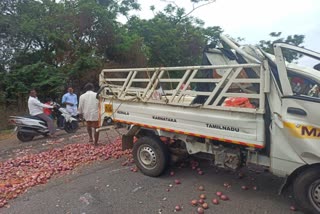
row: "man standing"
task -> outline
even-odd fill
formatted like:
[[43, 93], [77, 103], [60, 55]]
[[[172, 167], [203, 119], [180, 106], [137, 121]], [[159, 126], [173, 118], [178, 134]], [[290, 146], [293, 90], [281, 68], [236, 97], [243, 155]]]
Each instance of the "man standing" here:
[[36, 90], [32, 89], [30, 92], [29, 96], [28, 103], [29, 112], [31, 116], [35, 116], [40, 118], [46, 121], [48, 126], [49, 131], [49, 135], [50, 137], [54, 137], [55, 135], [55, 130], [54, 126], [53, 121], [50, 117], [43, 113], [43, 108], [47, 108], [52, 109], [53, 107], [54, 106], [44, 104], [39, 101], [37, 97], [37, 93]]
[[94, 88], [93, 84], [91, 83], [87, 83], [84, 88], [86, 92], [86, 93], [82, 94], [79, 99], [79, 114], [86, 120], [88, 135], [89, 133], [89, 142], [93, 142], [92, 129], [94, 130], [94, 145], [97, 146], [99, 137], [99, 132], [96, 132], [96, 128], [100, 127], [99, 126], [98, 117], [98, 101], [96, 98], [96, 94], [98, 93], [93, 92]]
[[78, 105], [77, 95], [73, 93], [74, 91], [72, 87], [69, 87], [67, 93], [63, 95], [62, 100], [62, 104], [64, 104], [66, 105], [66, 109], [72, 116], [76, 116], [77, 114], [77, 103]]

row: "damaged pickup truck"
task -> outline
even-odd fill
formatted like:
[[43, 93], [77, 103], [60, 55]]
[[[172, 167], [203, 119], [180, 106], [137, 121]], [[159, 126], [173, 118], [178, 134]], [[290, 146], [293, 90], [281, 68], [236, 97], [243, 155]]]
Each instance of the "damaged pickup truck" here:
[[205, 52], [204, 65], [197, 66], [145, 68], [103, 69], [100, 75], [100, 91], [99, 91], [101, 131], [111, 124], [118, 123], [129, 125], [128, 132], [123, 138], [123, 149], [132, 148], [136, 164], [143, 173], [149, 176], [159, 176], [164, 172], [174, 151], [180, 150], [180, 154], [195, 155], [211, 160], [215, 166], [235, 170], [250, 164], [266, 167], [274, 175], [285, 178], [283, 187], [293, 185], [294, 196], [300, 208], [306, 213], [320, 213], [320, 76], [320, 72], [317, 66], [303, 67], [285, 62], [284, 51], [292, 51], [320, 61], [320, 54], [306, 49], [282, 43], [274, 44], [274, 56], [256, 47], [248, 45], [242, 46], [222, 35], [220, 48], [209, 49]]

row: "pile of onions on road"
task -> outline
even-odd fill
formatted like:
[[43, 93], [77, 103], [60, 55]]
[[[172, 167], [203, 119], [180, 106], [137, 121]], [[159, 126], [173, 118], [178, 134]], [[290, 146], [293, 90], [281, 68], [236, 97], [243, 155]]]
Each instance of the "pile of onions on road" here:
[[26, 192], [27, 189], [38, 184], [45, 184], [52, 176], [63, 173], [66, 171], [72, 170], [79, 166], [91, 163], [91, 162], [99, 160], [107, 160], [111, 158], [117, 159], [123, 156], [125, 156], [132, 159], [131, 150], [121, 151], [121, 139], [119, 138], [112, 143], [96, 147], [91, 144], [72, 144], [65, 146], [62, 148], [57, 148], [36, 154], [30, 154], [5, 161], [6, 162], [0, 162], [0, 208], [6, 204], [8, 200], [15, 198], [20, 194]]

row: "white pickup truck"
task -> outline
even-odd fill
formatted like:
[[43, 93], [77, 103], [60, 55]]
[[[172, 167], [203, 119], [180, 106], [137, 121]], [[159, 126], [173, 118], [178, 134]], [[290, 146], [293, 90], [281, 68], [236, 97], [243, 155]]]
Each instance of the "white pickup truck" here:
[[[286, 178], [283, 186], [293, 185], [294, 196], [300, 208], [306, 213], [320, 213], [320, 76], [319, 65], [310, 68], [286, 63], [283, 52], [292, 51], [320, 61], [320, 54], [309, 50], [286, 44], [274, 44], [275, 55], [268, 54], [253, 46], [241, 46], [222, 35], [220, 48], [207, 50], [204, 55], [204, 65], [197, 66], [118, 69], [103, 69], [100, 75], [100, 89], [98, 95], [100, 102], [100, 131], [104, 130], [108, 125], [116, 123], [128, 124], [129, 129], [122, 141], [123, 149], [133, 148], [135, 163], [142, 172], [149, 176], [159, 176], [165, 171], [171, 156], [184, 153], [210, 159], [216, 166], [235, 170], [249, 164], [254, 164], [266, 167], [275, 175]], [[132, 143], [135, 136], [138, 140]]]

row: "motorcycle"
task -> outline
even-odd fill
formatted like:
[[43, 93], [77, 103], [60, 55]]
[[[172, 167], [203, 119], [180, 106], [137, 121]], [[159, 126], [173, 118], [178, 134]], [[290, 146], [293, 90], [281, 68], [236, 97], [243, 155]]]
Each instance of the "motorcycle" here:
[[[17, 137], [20, 141], [25, 142], [32, 141], [34, 137], [39, 135], [48, 136], [49, 132], [46, 121], [42, 120], [42, 119], [35, 116], [10, 116], [9, 123], [16, 126], [15, 130], [17, 133]], [[78, 128], [78, 121], [76, 117], [71, 115], [66, 109], [55, 103], [53, 109], [53, 113], [57, 120], [58, 127], [64, 129], [68, 133], [75, 133]]]

